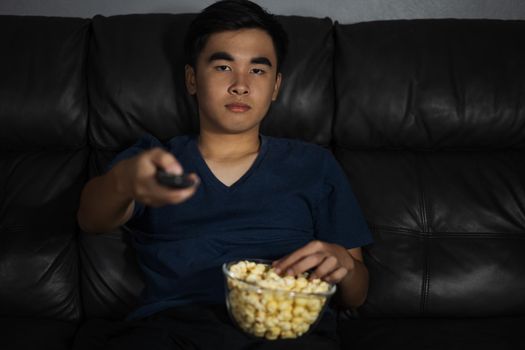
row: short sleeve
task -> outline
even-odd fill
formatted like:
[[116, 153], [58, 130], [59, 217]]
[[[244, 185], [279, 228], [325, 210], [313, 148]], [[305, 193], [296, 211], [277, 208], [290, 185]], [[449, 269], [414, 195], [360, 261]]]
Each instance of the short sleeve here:
[[320, 196], [315, 216], [316, 238], [322, 241], [338, 244], [348, 249], [364, 246], [373, 242], [370, 231], [347, 178], [340, 165], [329, 151], [325, 151], [323, 166], [323, 179], [320, 187]]
[[[128, 159], [146, 150], [156, 147], [162, 147], [162, 143], [156, 138], [150, 135], [146, 135], [141, 138], [132, 146], [117, 154], [108, 164], [105, 169], [105, 174], [109, 171], [117, 164], [121, 161]], [[136, 218], [142, 214], [144, 210], [144, 204], [135, 201], [134, 212], [133, 210], [132, 218]]]

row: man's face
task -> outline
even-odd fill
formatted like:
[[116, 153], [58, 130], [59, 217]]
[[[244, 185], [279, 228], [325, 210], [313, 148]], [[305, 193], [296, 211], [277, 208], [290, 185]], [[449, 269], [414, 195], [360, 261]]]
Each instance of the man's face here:
[[220, 32], [211, 35], [197, 59], [196, 69], [186, 65], [186, 83], [189, 93], [196, 95], [198, 103], [201, 128], [209, 131], [218, 133], [237, 134], [258, 128], [272, 101], [276, 99], [280, 87], [281, 75], [277, 73], [277, 58], [271, 37], [264, 31], [260, 29], [244, 29], [240, 30]]

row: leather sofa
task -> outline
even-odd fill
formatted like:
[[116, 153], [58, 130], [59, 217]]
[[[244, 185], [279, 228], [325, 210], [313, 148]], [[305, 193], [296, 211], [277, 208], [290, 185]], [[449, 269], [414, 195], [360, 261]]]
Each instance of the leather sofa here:
[[[370, 273], [370, 287], [367, 302], [356, 312], [341, 312], [342, 349], [525, 349], [522, 332], [525, 316], [525, 21], [439, 19], [371, 22], [343, 25], [328, 19], [280, 16], [291, 41], [290, 54], [283, 67], [284, 83], [280, 96], [263, 123], [263, 134], [303, 139], [330, 148], [344, 168], [376, 241], [363, 250]], [[182, 40], [192, 14], [144, 14], [83, 19], [0, 15], [0, 349], [67, 349], [87, 318], [121, 319], [134, 307], [143, 284], [128, 239], [127, 228], [104, 235], [87, 235], [80, 232], [75, 219], [81, 189], [89, 178], [102, 172], [109, 159], [147, 132], [161, 139], [198, 131], [197, 107], [184, 88]]]

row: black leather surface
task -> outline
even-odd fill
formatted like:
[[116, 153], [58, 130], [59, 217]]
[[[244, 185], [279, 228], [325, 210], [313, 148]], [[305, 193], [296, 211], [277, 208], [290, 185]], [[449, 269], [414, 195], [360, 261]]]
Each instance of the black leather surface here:
[[143, 287], [143, 282], [129, 238], [125, 230], [119, 230], [111, 234], [97, 235], [81, 235], [81, 252], [82, 270], [81, 279], [83, 303], [86, 317], [90, 318], [94, 317], [118, 320], [126, 317], [128, 313], [136, 307], [139, 295]]
[[342, 340], [342, 349], [362, 349], [373, 350], [396, 349], [453, 350], [515, 350], [525, 348], [525, 339], [521, 333], [525, 324], [525, 317], [497, 317], [493, 318], [438, 318], [374, 319], [345, 321], [340, 324], [340, 332]]
[[0, 16], [0, 145], [0, 316], [35, 317], [63, 320], [78, 320], [81, 313], [78, 283], [78, 260], [76, 236], [76, 213], [80, 191], [85, 181], [88, 150], [81, 147], [86, 144], [87, 128], [87, 107], [86, 82], [84, 72], [89, 20], [35, 17]]
[[78, 259], [76, 235], [76, 213], [80, 191], [85, 181], [84, 172], [86, 168], [87, 152], [49, 152], [35, 151], [33, 152], [0, 152], [0, 262], [0, 305], [0, 316], [46, 317], [61, 320], [77, 320], [81, 314], [78, 283]]
[[523, 147], [525, 143], [525, 119], [523, 83], [525, 79], [525, 47], [524, 43], [525, 25], [522, 21], [472, 20], [411, 20], [399, 21], [369, 22], [335, 27], [336, 43], [335, 79], [337, 104], [335, 138], [341, 146], [356, 148], [372, 148], [465, 149]]
[[70, 350], [77, 327], [76, 323], [59, 321], [52, 319], [29, 318], [25, 319], [11, 318], [0, 318], [0, 348], [3, 350], [31, 350], [35, 349], [44, 350]]
[[67, 148], [78, 148], [86, 143], [87, 109], [87, 100], [85, 74], [86, 46], [90, 21], [86, 19], [20, 16], [0, 16], [0, 107], [0, 144], [3, 149], [36, 149], [40, 147]]
[[183, 44], [185, 29], [193, 15], [124, 15], [110, 17], [96, 16], [92, 22], [93, 33], [90, 43], [88, 70], [90, 78], [89, 82], [90, 112], [91, 116], [90, 129], [90, 139], [93, 147], [114, 150], [125, 148], [145, 133], [150, 133], [164, 140], [173, 136], [198, 131], [198, 123], [196, 107], [191, 98], [186, 92], [184, 81], [184, 67]]
[[366, 250], [366, 261], [370, 271], [370, 294], [360, 314], [370, 317], [401, 316], [441, 316], [462, 317], [524, 314], [525, 310], [525, 283], [522, 277], [525, 264], [525, 173], [523, 146], [525, 116], [523, 86], [525, 79], [525, 22], [430, 20], [368, 23], [336, 27], [336, 72], [335, 73], [338, 104], [334, 132], [336, 154], [348, 175], [374, 235], [375, 243]]
[[283, 81], [278, 99], [272, 105], [268, 114], [263, 121], [261, 129], [263, 134], [280, 137], [297, 138], [325, 146], [330, 144], [332, 137], [332, 128], [334, 108], [333, 66], [333, 58], [332, 21], [327, 18], [323, 19], [289, 16], [278, 17], [289, 36], [290, 45], [288, 55], [282, 68]]

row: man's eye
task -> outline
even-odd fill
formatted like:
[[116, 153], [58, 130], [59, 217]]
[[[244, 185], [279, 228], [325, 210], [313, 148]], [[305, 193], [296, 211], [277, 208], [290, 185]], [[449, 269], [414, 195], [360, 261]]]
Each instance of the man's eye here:
[[253, 73], [257, 75], [261, 75], [265, 73], [266, 72], [262, 69], [257, 68], [253, 68], [252, 70], [252, 74]]
[[219, 65], [221, 66], [217, 66], [214, 68], [218, 71], [229, 71], [232, 69], [229, 66], [225, 65]]

